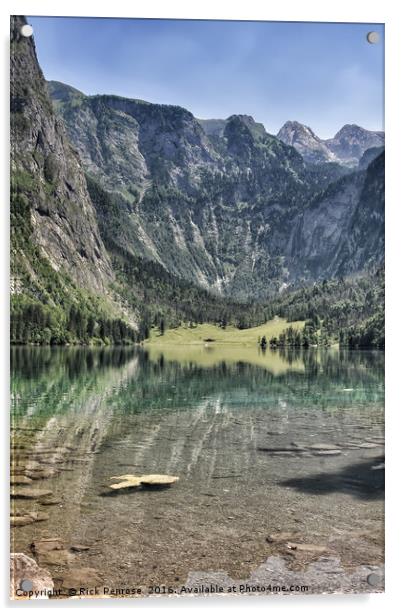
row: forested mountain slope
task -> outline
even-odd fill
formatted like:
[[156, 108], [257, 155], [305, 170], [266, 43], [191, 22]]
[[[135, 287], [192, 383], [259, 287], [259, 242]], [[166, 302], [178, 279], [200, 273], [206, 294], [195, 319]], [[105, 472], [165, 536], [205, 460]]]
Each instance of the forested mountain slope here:
[[[382, 243], [375, 230], [365, 227], [362, 235], [356, 210], [363, 210], [365, 194], [370, 193], [368, 208], [376, 208], [374, 216], [382, 217], [383, 176], [380, 164], [367, 171], [354, 172], [336, 163], [310, 164], [291, 146], [265, 131], [264, 127], [248, 115], [234, 115], [224, 121], [200, 121], [183, 108], [106, 95], [88, 96], [60, 82], [49, 82], [48, 86], [56, 108], [64, 120], [70, 137], [78, 151], [88, 175], [112, 195], [117, 206], [107, 221], [120, 246], [131, 253], [160, 263], [167, 271], [213, 291], [240, 299], [265, 298], [276, 292], [285, 284], [304, 278], [308, 280], [363, 270], [363, 256], [356, 258], [348, 251], [343, 254], [345, 242], [352, 246], [355, 237], [359, 236], [361, 256], [373, 248], [372, 261], [380, 262], [382, 258]], [[320, 247], [309, 239], [324, 236]], [[377, 204], [370, 198], [377, 193]], [[316, 259], [323, 265], [316, 269]]]

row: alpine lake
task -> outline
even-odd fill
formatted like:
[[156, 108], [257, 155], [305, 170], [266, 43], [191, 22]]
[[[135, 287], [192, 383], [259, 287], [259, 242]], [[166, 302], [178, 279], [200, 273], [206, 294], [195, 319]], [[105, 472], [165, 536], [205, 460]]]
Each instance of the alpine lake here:
[[[304, 350], [262, 350], [256, 347], [199, 345], [177, 346], [147, 345], [133, 348], [51, 348], [17, 347], [11, 348], [12, 520], [12, 552], [24, 552], [48, 571], [62, 595], [81, 594], [125, 596], [222, 592], [376, 592], [384, 590], [384, 353], [379, 351]], [[110, 491], [116, 476], [147, 474], [173, 475], [180, 479], [169, 487], [150, 486]]]

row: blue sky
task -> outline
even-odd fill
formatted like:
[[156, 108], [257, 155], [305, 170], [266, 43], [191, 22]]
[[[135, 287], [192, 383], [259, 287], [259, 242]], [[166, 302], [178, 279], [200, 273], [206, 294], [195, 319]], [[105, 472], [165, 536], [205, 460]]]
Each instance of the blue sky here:
[[[322, 138], [330, 137], [346, 123], [355, 123], [372, 130], [383, 130], [384, 48], [384, 26], [376, 24], [324, 24], [302, 23], [201, 21], [30, 17], [39, 60], [46, 78], [65, 82], [88, 94], [109, 93], [161, 103], [181, 105], [200, 118], [225, 118], [234, 113], [250, 114], [270, 132], [275, 134], [286, 120], [297, 120], [310, 126]], [[376, 46], [366, 42], [366, 33], [373, 30], [380, 32], [381, 40]]]

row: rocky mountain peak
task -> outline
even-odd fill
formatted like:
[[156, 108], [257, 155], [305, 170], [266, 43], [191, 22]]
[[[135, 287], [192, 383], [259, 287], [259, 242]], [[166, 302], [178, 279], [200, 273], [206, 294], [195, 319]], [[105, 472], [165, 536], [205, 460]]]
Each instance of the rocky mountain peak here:
[[327, 146], [343, 163], [354, 166], [358, 165], [360, 159], [366, 150], [375, 147], [380, 147], [384, 146], [384, 132], [380, 131], [371, 131], [363, 128], [355, 124], [346, 124], [335, 134], [334, 138], [326, 140], [325, 143]]
[[357, 166], [364, 152], [371, 147], [384, 147], [384, 133], [379, 131], [369, 131], [355, 124], [346, 124], [332, 138], [324, 140], [318, 137], [311, 128], [296, 121], [287, 121], [276, 135], [283, 142], [296, 148], [303, 157], [306, 162], [317, 163], [335, 162], [352, 167]]
[[356, 138], [354, 139], [363, 137], [367, 133], [373, 132], [365, 129], [356, 124], [346, 124], [335, 134], [334, 139], [343, 138], [345, 139]]
[[277, 137], [286, 144], [295, 147], [302, 156], [306, 162], [315, 163], [334, 162], [336, 158], [322, 140], [313, 132], [311, 128], [296, 121], [287, 121], [277, 134]]
[[282, 127], [279, 132], [277, 136], [281, 135], [286, 136], [293, 139], [297, 137], [298, 135], [302, 135], [307, 134], [314, 137], [314, 138], [319, 139], [312, 130], [311, 128], [297, 121], [293, 120], [291, 121], [287, 121]]
[[243, 114], [235, 114], [226, 119], [226, 130], [228, 125], [237, 126], [238, 128], [245, 127], [249, 132], [254, 139], [258, 139], [265, 136], [267, 134], [264, 126], [262, 123], [256, 122], [252, 116]]

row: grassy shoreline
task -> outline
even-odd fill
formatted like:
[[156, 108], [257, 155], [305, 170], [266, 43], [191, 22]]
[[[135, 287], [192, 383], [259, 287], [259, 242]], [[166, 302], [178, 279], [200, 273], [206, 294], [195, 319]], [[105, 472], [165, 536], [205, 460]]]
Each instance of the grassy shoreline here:
[[233, 326], [228, 326], [224, 329], [216, 325], [207, 323], [190, 326], [184, 325], [174, 329], [169, 329], [161, 336], [159, 329], [153, 328], [150, 333], [150, 337], [143, 342], [144, 346], [187, 345], [197, 345], [210, 346], [227, 345], [256, 346], [263, 335], [268, 340], [279, 335], [287, 328], [291, 326], [295, 329], [301, 330], [306, 322], [302, 321], [289, 322], [285, 319], [277, 317], [257, 327], [246, 329], [239, 329]]

